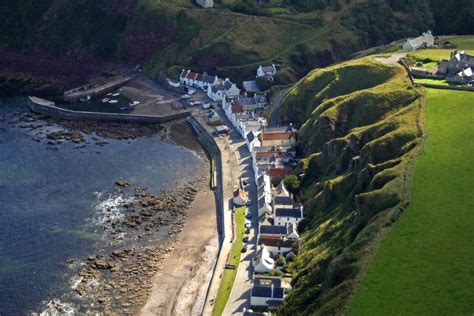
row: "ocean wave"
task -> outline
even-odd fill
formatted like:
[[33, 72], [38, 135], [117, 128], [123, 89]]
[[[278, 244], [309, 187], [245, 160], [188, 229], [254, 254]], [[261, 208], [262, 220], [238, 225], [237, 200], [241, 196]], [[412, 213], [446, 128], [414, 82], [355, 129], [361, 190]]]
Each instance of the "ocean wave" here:
[[53, 316], [74, 315], [78, 314], [76, 309], [72, 303], [67, 303], [63, 302], [62, 303], [60, 299], [53, 299], [46, 304], [46, 309], [39, 314], [41, 316]]
[[[107, 230], [112, 229], [112, 225], [120, 221], [125, 216], [124, 211], [124, 205], [131, 203], [134, 199], [133, 197], [125, 198], [121, 195], [111, 195], [107, 198], [96, 205], [96, 214], [92, 221], [96, 225], [103, 227]], [[99, 198], [103, 195], [99, 192], [96, 192], [96, 196]]]

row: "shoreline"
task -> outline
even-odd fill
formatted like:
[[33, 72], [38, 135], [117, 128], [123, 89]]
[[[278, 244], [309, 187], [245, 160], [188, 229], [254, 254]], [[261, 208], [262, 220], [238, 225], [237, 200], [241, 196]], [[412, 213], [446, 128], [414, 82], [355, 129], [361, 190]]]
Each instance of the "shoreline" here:
[[[206, 299], [207, 289], [211, 279], [215, 261], [219, 251], [219, 239], [217, 229], [216, 207], [215, 196], [209, 185], [211, 170], [209, 154], [203, 146], [189, 124], [186, 119], [180, 119], [161, 124], [157, 134], [161, 140], [190, 150], [203, 159], [204, 165], [201, 170], [196, 170], [196, 174], [201, 174], [196, 182], [196, 187], [198, 191], [188, 207], [184, 221], [178, 232], [169, 241], [155, 249], [150, 251], [152, 264], [157, 263], [156, 272], [150, 277], [151, 283], [147, 282], [145, 293], [141, 302], [133, 307], [126, 303], [124, 310], [145, 315], [165, 314], [163, 315], [201, 313]], [[101, 126], [103, 124], [92, 124], [92, 129], [89, 122], [70, 122], [62, 120], [61, 125], [66, 128], [87, 133], [94, 129], [95, 125]], [[99, 303], [110, 299], [103, 296], [98, 298]], [[148, 91], [147, 99], [152, 100], [153, 92]], [[161, 112], [165, 106], [170, 110], [169, 105], [160, 105]], [[156, 132], [156, 128], [150, 128]], [[118, 129], [119, 124], [115, 124]], [[148, 129], [145, 125], [144, 129]]]

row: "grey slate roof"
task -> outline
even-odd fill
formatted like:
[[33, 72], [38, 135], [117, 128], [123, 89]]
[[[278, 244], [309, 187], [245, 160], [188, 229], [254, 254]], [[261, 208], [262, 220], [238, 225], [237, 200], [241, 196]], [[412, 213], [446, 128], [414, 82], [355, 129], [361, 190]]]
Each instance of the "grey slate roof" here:
[[213, 84], [215, 80], [215, 77], [207, 75], [206, 73], [204, 76], [203, 74], [203, 78], [202, 81], [209, 84]]
[[272, 294], [272, 289], [273, 288], [269, 287], [253, 286], [251, 296], [255, 297], [259, 297], [276, 298], [283, 299], [284, 295], [284, 289], [280, 287], [274, 287], [273, 292], [273, 297]]
[[259, 231], [260, 234], [264, 234], [283, 235], [287, 235], [288, 233], [288, 228], [287, 226], [283, 226], [265, 225], [261, 225]]
[[244, 90], [248, 92], [254, 93], [259, 91], [259, 88], [256, 81], [254, 80], [250, 81], [243, 81], [242, 85], [243, 85]]
[[303, 218], [302, 217], [302, 213], [300, 209], [300, 208], [287, 209], [281, 208], [276, 208], [275, 212], [275, 216], [280, 217]]
[[249, 143], [250, 143], [255, 139], [255, 135], [254, 135], [253, 131], [249, 131], [251, 132], [247, 133], [246, 138]]
[[275, 196], [274, 200], [274, 204], [277, 205], [293, 205], [293, 199], [291, 197], [281, 196]]

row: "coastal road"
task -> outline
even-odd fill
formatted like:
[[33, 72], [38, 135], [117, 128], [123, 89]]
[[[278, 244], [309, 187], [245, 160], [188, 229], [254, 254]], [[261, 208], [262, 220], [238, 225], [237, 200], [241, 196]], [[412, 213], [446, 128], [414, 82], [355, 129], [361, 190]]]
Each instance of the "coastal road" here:
[[282, 89], [275, 93], [275, 94], [272, 98], [271, 103], [271, 107], [269, 116], [267, 122], [269, 127], [274, 127], [278, 126], [278, 118], [279, 108], [283, 99], [288, 93], [291, 87], [287, 87]]

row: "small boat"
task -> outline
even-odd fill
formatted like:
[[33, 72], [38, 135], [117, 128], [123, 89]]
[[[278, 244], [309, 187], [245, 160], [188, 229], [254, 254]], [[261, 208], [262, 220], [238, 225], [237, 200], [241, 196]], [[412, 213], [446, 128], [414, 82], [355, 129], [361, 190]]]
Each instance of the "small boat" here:
[[120, 93], [118, 92], [114, 93], [111, 95], [115, 97], [120, 95]]
[[133, 101], [128, 104], [130, 105], [128, 106], [133, 107], [137, 105], [141, 103], [138, 101]]
[[104, 103], [106, 103], [110, 101], [110, 98], [106, 98], [108, 97], [102, 99], [103, 104]]
[[91, 100], [91, 96], [89, 95], [85, 96], [80, 97], [80, 101], [82, 102], [86, 102]]
[[114, 104], [118, 103], [118, 100], [111, 100], [107, 102], [110, 104]]
[[129, 109], [128, 107], [121, 107], [119, 108], [121, 111], [125, 111]]
[[112, 96], [112, 92], [108, 93], [107, 92], [107, 96]]

